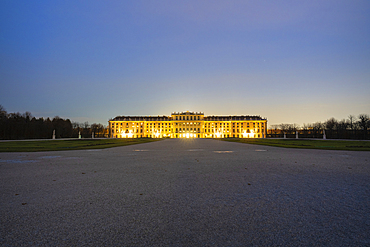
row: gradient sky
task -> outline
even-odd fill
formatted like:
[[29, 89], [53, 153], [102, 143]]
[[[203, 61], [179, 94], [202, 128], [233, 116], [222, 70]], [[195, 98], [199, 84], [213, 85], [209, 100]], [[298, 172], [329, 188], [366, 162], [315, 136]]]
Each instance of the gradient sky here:
[[109, 1], [103, 0], [70, 1], [66, 0], [56, 1], [46, 0], [28, 1], [1, 0], [0, 5], [0, 104], [9, 112], [21, 112], [30, 111], [35, 117], [51, 117], [58, 116], [80, 122], [99, 123], [106, 125], [108, 120], [118, 115], [168, 115], [176, 111], [201, 111], [208, 115], [260, 115], [268, 119], [269, 125], [283, 123], [295, 123], [300, 124], [326, 120], [331, 117], [342, 119], [352, 114], [370, 113], [370, 0], [353, 0], [247, 1], [194, 0], [186, 1], [160, 0]]

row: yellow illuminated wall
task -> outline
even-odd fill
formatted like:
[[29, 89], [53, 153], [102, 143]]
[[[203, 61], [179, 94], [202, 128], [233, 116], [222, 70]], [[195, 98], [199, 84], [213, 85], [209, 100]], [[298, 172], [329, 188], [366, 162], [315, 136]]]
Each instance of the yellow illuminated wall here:
[[115, 138], [141, 138], [145, 137], [150, 138], [265, 138], [267, 130], [267, 120], [257, 116], [205, 116], [200, 112], [177, 112], [173, 113], [169, 116], [128, 117], [128, 116], [117, 117], [109, 121], [110, 137]]

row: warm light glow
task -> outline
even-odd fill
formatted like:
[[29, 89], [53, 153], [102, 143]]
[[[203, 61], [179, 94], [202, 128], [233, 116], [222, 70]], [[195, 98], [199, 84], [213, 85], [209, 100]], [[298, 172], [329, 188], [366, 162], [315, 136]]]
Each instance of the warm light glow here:
[[[146, 119], [139, 116], [141, 122], [124, 121], [128, 119], [127, 118], [117, 121], [110, 121], [110, 127], [113, 129], [111, 137], [116, 138], [138, 138], [142, 137], [163, 138], [228, 138], [232, 137], [241, 138], [256, 138], [261, 136], [259, 133], [263, 133], [261, 138], [265, 138], [265, 129], [267, 121], [264, 119], [248, 119], [244, 118], [244, 120], [238, 115], [238, 119], [222, 118], [223, 121], [219, 121], [213, 117], [208, 120], [210, 121], [198, 122], [185, 121], [172, 123], [167, 122], [175, 119], [173, 117], [166, 121], [157, 121], [148, 123], [154, 119]], [[189, 116], [189, 120], [197, 120], [196, 116]], [[180, 116], [181, 120], [185, 120], [188, 116]], [[200, 126], [199, 131], [196, 127]], [[146, 133], [144, 134], [138, 134], [136, 133]]]
[[250, 134], [249, 132], [248, 134], [245, 130], [242, 134], [243, 138], [255, 138], [255, 135], [252, 129]]
[[133, 133], [132, 135], [131, 130], [127, 135], [128, 138], [132, 138], [133, 137]]

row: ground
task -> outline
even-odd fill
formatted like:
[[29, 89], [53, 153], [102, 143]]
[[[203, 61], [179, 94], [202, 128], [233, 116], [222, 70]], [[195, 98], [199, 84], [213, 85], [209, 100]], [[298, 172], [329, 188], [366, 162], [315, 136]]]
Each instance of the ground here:
[[104, 149], [23, 153], [0, 153], [0, 245], [5, 246], [104, 246], [274, 246], [370, 246], [370, 151], [347, 151], [295, 149], [227, 142], [207, 139], [169, 139], [157, 142]]

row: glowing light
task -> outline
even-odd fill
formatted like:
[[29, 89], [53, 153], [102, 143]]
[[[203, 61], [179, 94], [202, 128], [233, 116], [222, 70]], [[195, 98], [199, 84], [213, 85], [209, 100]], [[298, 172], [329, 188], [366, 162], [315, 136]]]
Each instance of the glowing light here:
[[254, 133], [252, 129], [250, 133], [247, 133], [245, 130], [242, 134], [243, 138], [255, 138], [255, 134]]
[[186, 138], [189, 138], [189, 133], [187, 133], [186, 136]]

